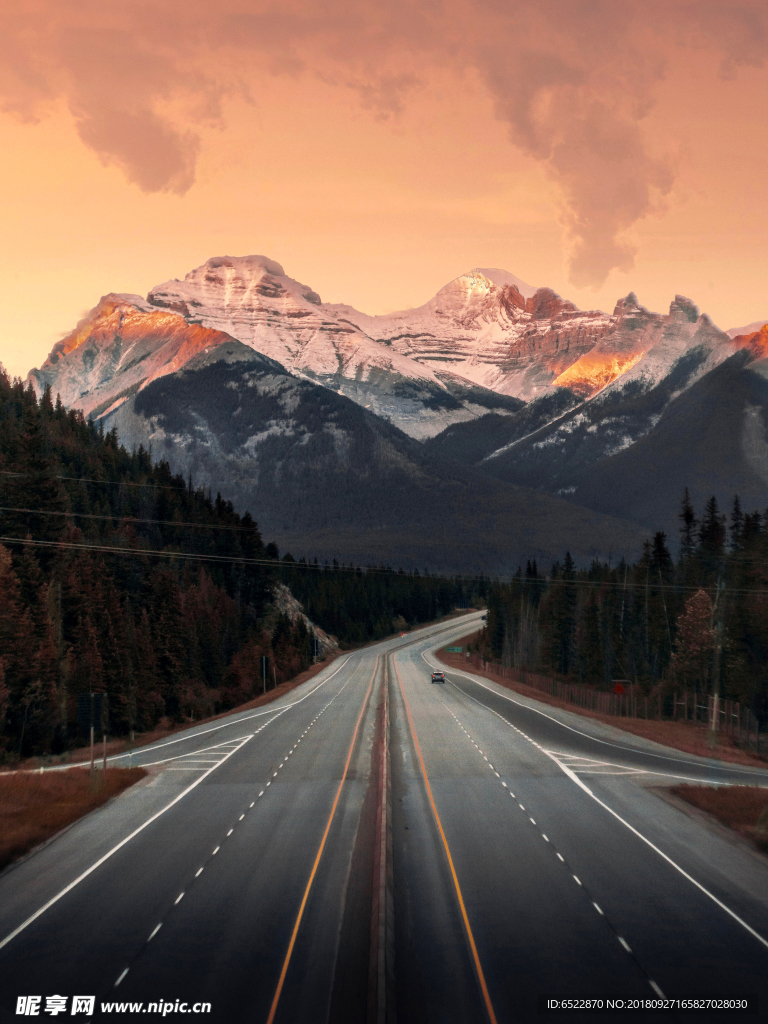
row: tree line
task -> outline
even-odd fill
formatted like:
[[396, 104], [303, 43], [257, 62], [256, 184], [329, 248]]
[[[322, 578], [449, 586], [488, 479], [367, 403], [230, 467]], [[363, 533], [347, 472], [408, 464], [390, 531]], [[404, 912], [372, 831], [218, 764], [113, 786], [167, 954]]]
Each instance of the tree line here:
[[686, 488], [680, 507], [679, 557], [673, 558], [664, 531], [645, 542], [640, 558], [632, 564], [622, 560], [616, 565], [596, 560], [587, 568], [577, 569], [569, 553], [545, 574], [530, 560], [508, 584], [495, 583], [489, 590], [487, 624], [478, 645], [487, 656], [507, 665], [537, 670], [603, 689], [609, 689], [618, 681], [634, 683], [640, 693], [670, 693], [676, 689], [713, 692], [741, 703], [763, 721], [768, 720], [768, 511], [745, 513], [736, 495], [729, 515], [722, 512], [714, 495], [697, 514]]
[[251, 513], [238, 514], [228, 501], [171, 472], [170, 466], [142, 447], [128, 452], [114, 429], [107, 432], [45, 391], [39, 400], [31, 386], [10, 378], [0, 366], [0, 759], [10, 761], [24, 755], [62, 752], [84, 740], [77, 716], [77, 695], [108, 693], [110, 735], [126, 735], [219, 712], [251, 699], [266, 685], [276, 685], [310, 666], [315, 652], [311, 632], [303, 618], [280, 610], [273, 598], [277, 582], [288, 584], [314, 622], [349, 646], [376, 639], [435, 617], [471, 599], [479, 585], [389, 569], [317, 564], [280, 555], [274, 543], [264, 543]]

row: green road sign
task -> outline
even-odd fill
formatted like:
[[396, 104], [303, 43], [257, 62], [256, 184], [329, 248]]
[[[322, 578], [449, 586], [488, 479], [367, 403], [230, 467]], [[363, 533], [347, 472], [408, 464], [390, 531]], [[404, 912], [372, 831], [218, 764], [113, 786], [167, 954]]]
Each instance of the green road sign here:
[[460, 653], [463, 651], [463, 647], [459, 646], [450, 646], [445, 648], [447, 653]]

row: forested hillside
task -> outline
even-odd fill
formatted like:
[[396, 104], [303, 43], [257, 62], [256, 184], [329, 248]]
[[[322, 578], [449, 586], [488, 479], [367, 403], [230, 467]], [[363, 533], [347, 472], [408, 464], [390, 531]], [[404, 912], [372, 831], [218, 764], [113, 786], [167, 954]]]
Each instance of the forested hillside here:
[[697, 517], [686, 490], [681, 507], [679, 558], [673, 559], [665, 533], [659, 532], [646, 543], [641, 558], [633, 564], [610, 565], [596, 561], [587, 569], [577, 569], [569, 553], [543, 577], [534, 561], [508, 584], [495, 584], [490, 588], [488, 622], [480, 643], [488, 655], [508, 665], [541, 670], [607, 690], [616, 679], [629, 680], [646, 692], [668, 694], [677, 689], [712, 692], [715, 683], [720, 696], [740, 702], [765, 722], [768, 718], [768, 512], [744, 513], [736, 496], [730, 516], [721, 512], [713, 496]]
[[263, 655], [269, 659], [268, 686], [289, 678], [312, 662], [313, 644], [305, 621], [272, 605], [273, 586], [281, 579], [291, 587], [312, 620], [347, 644], [369, 641], [442, 614], [472, 597], [462, 583], [386, 570], [311, 564], [280, 555], [274, 544], [265, 544], [251, 514], [236, 515], [230, 502], [194, 487], [141, 447], [130, 452], [120, 445], [115, 431], [105, 433], [76, 411], [68, 411], [46, 391], [40, 400], [18, 380], [11, 381], [0, 366], [0, 756], [10, 761], [22, 754], [61, 751], [82, 741], [76, 713], [77, 694], [105, 691], [109, 696], [109, 730], [116, 735], [149, 729], [163, 721], [184, 721], [232, 707], [261, 692]]

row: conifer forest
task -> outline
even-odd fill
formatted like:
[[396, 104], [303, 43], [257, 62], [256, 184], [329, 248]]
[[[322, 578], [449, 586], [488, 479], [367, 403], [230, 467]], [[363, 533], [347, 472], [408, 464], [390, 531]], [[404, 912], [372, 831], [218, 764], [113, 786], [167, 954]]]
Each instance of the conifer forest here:
[[494, 583], [488, 594], [488, 621], [479, 646], [485, 655], [507, 666], [537, 670], [606, 691], [618, 680], [636, 685], [638, 694], [653, 695], [669, 702], [676, 689], [705, 694], [716, 692], [722, 698], [738, 702], [763, 722], [768, 718], [768, 511], [745, 512], [735, 495], [729, 515], [721, 510], [714, 496], [698, 512], [693, 508], [686, 488], [681, 502], [678, 552], [673, 555], [669, 538], [661, 531], [645, 542], [641, 557], [634, 564], [593, 562], [588, 568], [578, 569], [568, 553], [545, 574], [531, 561], [508, 583]]
[[0, 369], [0, 759], [11, 762], [32, 754], [59, 753], [82, 744], [86, 736], [77, 715], [77, 695], [107, 693], [109, 734], [119, 737], [196, 719], [234, 707], [308, 668], [316, 652], [306, 619], [288, 612], [274, 599], [276, 584], [288, 585], [310, 619], [346, 646], [363, 643], [438, 617], [472, 599], [478, 585], [390, 569], [297, 562], [263, 539], [251, 514], [237, 515], [230, 502], [194, 486], [142, 448], [128, 453], [116, 436], [53, 400], [49, 390], [38, 400], [33, 390]]
[[720, 694], [747, 706], [763, 722], [768, 714], [768, 512], [742, 510], [737, 496], [728, 515], [713, 497], [701, 511], [693, 508], [686, 491], [681, 504], [679, 542], [658, 531], [635, 561], [577, 567], [569, 554], [545, 571], [533, 559], [508, 582], [444, 577], [382, 566], [363, 567], [296, 558], [263, 541], [253, 516], [177, 475], [143, 448], [128, 452], [116, 436], [53, 400], [49, 389], [38, 400], [32, 388], [0, 371], [0, 758], [9, 764], [23, 756], [60, 753], [84, 743], [83, 725], [76, 712], [79, 694], [107, 693], [109, 735], [123, 736], [200, 718], [237, 706], [306, 669], [318, 652], [307, 620], [286, 610], [275, 597], [278, 584], [290, 591], [309, 619], [345, 647], [362, 644], [437, 618], [457, 607], [488, 606], [488, 622], [478, 644], [485, 655], [505, 665], [540, 671], [607, 691], [617, 679], [630, 680], [641, 692], [666, 694], [678, 687], [708, 693], [716, 682]]

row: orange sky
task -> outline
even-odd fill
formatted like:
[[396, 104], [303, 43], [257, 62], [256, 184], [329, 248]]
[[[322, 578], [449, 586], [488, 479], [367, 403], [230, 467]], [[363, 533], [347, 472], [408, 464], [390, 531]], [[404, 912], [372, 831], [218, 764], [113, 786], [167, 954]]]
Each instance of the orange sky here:
[[768, 190], [765, 185], [768, 150], [768, 19], [763, 1], [655, 0], [420, 1], [329, 0], [320, 19], [316, 3], [243, 0], [98, 3], [94, 0], [20, 0], [0, 16], [0, 194], [4, 243], [0, 256], [0, 359], [10, 372], [25, 375], [106, 291], [139, 292], [184, 273], [213, 255], [265, 254], [329, 301], [344, 301], [372, 314], [420, 304], [454, 276], [476, 266], [505, 268], [531, 284], [551, 286], [584, 308], [612, 309], [616, 299], [634, 289], [643, 305], [664, 311], [676, 291], [689, 296], [724, 329], [768, 317]]

